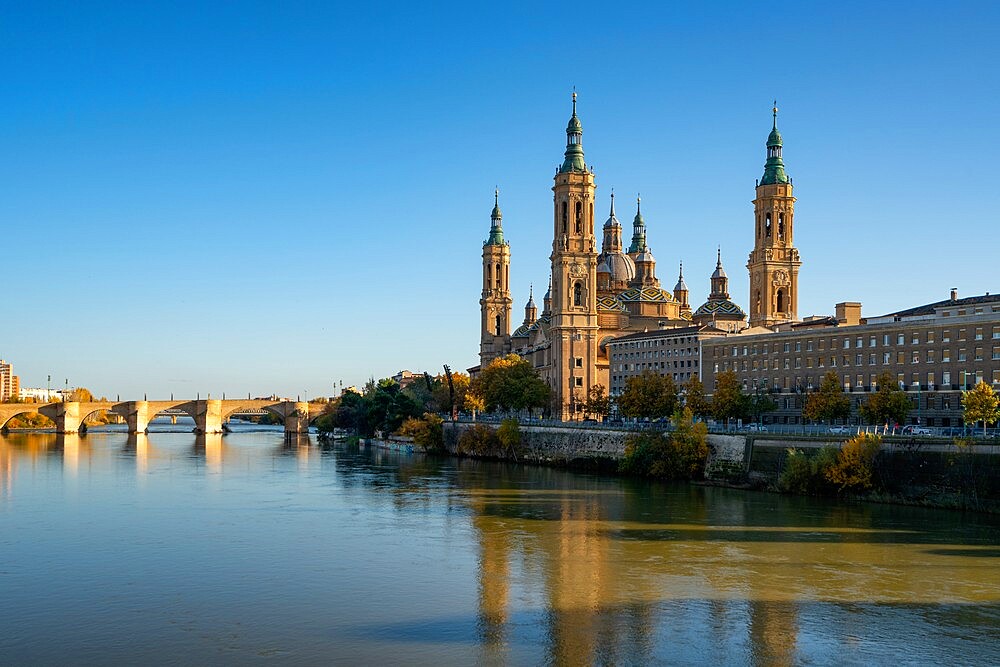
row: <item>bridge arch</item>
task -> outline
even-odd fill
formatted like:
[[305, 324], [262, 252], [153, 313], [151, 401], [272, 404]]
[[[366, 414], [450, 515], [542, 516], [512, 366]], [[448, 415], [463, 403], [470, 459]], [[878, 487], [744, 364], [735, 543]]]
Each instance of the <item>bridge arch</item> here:
[[34, 413], [43, 415], [55, 424], [54, 414], [45, 414], [41, 409], [45, 404], [33, 404], [27, 403], [25, 404], [9, 404], [3, 407], [11, 406], [7, 409], [4, 409], [0, 414], [0, 429], [7, 428], [9, 421], [19, 416]]
[[252, 411], [262, 410], [277, 417], [283, 421], [288, 416], [278, 409], [280, 404], [259, 404], [246, 403], [237, 405], [229, 409], [228, 407], [222, 414], [222, 419], [223, 423], [227, 422], [233, 415], [240, 413], [248, 413]]

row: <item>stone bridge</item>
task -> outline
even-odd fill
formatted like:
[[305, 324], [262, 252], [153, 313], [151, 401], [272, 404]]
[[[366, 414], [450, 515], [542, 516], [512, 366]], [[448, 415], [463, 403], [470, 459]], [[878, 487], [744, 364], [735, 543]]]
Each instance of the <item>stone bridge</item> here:
[[106, 411], [124, 418], [128, 426], [129, 433], [146, 433], [149, 422], [165, 410], [174, 415], [182, 413], [194, 419], [196, 434], [223, 433], [223, 424], [234, 414], [271, 413], [282, 419], [286, 433], [306, 433], [311, 422], [320, 416], [326, 405], [292, 400], [265, 400], [243, 399], [235, 400], [199, 399], [198, 400], [136, 401], [57, 402], [42, 404], [0, 404], [0, 429], [12, 418], [22, 414], [36, 412], [45, 416], [55, 422], [57, 433], [77, 433], [82, 423], [90, 416], [101, 411]]

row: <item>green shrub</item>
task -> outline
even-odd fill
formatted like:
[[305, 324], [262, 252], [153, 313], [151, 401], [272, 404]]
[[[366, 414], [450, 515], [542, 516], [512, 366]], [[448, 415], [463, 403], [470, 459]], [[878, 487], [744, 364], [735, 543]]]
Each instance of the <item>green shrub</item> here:
[[440, 453], [445, 451], [443, 432], [443, 419], [434, 413], [426, 413], [420, 418], [407, 418], [400, 427], [399, 434], [412, 438], [415, 444], [419, 445], [425, 452]]
[[464, 431], [458, 439], [457, 451], [460, 455], [471, 456], [496, 456], [501, 449], [501, 444], [496, 432], [485, 424], [477, 423]]
[[628, 474], [666, 479], [694, 479], [703, 475], [708, 456], [707, 427], [702, 423], [694, 423], [690, 410], [685, 409], [683, 413], [675, 413], [674, 422], [675, 430], [670, 434], [658, 432], [646, 432], [632, 435], [628, 437], [623, 457], [619, 465], [620, 472]]
[[830, 446], [824, 447], [811, 457], [801, 450], [789, 449], [778, 483], [779, 489], [784, 492], [805, 495], [833, 495], [844, 491], [863, 492], [872, 489], [874, 461], [881, 440], [876, 436], [861, 434], [849, 440], [840, 448]]

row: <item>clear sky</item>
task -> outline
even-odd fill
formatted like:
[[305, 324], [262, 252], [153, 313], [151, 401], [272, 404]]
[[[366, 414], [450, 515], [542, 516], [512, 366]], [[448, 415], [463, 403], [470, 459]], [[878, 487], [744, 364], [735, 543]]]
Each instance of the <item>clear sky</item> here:
[[496, 184], [500, 186], [505, 234], [511, 245], [515, 321], [521, 320], [530, 282], [544, 293], [551, 239], [551, 178], [564, 150], [571, 89], [577, 87], [587, 161], [595, 167], [602, 222], [611, 186], [619, 196], [618, 214], [629, 230], [634, 192], [641, 192], [649, 240], [663, 284], [672, 287], [681, 260], [695, 306], [705, 299], [719, 244], [735, 301], [747, 307], [746, 257], [752, 245], [754, 180], [762, 174], [772, 99], [777, 98], [786, 166], [796, 185], [796, 245], [802, 256], [799, 315], [832, 313], [834, 302], [858, 299], [868, 316], [945, 298], [953, 286], [964, 296], [1000, 290], [998, 275], [1000, 3], [490, 3], [242, 2], [21, 3], [4, 6], [0, 30], [0, 212], [6, 272], [0, 350], [27, 386], [79, 384], [105, 395], [331, 395], [335, 383], [355, 384], [399, 371], [467, 367], [477, 362], [481, 254]]

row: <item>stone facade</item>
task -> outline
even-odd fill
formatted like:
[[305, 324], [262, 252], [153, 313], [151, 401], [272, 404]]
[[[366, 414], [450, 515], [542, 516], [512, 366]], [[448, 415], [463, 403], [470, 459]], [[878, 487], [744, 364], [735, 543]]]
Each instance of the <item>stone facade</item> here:
[[752, 329], [739, 335], [705, 341], [702, 348], [703, 379], [708, 393], [714, 388], [715, 374], [733, 370], [747, 391], [764, 389], [773, 393], [779, 408], [764, 419], [772, 423], [800, 423], [803, 395], [818, 388], [823, 376], [831, 370], [838, 374], [844, 390], [852, 396], [854, 416], [866, 393], [876, 390], [876, 376], [888, 371], [910, 397], [913, 405], [908, 422], [928, 426], [961, 426], [961, 393], [983, 380], [1000, 390], [1000, 296], [985, 295], [960, 299], [954, 291], [949, 299], [865, 320], [850, 315], [856, 304], [838, 304], [838, 308], [845, 317], [808, 320], [775, 331]]

